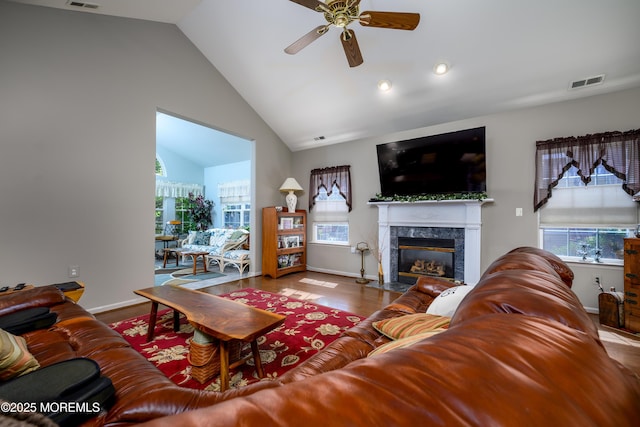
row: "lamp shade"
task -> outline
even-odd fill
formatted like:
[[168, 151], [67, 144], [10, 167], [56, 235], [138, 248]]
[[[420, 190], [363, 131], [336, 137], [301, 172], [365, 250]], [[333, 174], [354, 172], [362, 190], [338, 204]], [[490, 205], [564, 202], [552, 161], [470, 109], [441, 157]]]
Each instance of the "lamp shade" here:
[[283, 192], [287, 191], [288, 193], [285, 199], [288, 207], [288, 212], [295, 212], [297, 201], [297, 197], [294, 193], [294, 191], [302, 191], [303, 189], [294, 178], [288, 177], [282, 185], [279, 190]]
[[282, 191], [302, 191], [303, 189], [297, 181], [293, 178], [289, 177], [285, 181], [281, 186], [279, 190]]

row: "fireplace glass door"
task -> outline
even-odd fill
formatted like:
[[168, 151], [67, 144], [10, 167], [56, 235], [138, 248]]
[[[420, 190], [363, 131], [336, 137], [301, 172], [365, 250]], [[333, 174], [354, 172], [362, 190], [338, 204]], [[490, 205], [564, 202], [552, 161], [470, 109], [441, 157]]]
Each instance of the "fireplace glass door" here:
[[398, 282], [414, 284], [420, 276], [425, 276], [438, 277], [451, 280], [454, 278], [455, 244], [455, 239], [420, 238], [402, 237], [398, 237]]

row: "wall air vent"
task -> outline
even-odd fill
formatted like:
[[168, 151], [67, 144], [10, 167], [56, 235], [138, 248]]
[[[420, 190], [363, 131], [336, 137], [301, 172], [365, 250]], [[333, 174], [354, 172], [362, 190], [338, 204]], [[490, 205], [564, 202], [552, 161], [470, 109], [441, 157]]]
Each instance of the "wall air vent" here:
[[569, 90], [579, 89], [590, 86], [602, 84], [606, 75], [602, 74], [600, 75], [594, 76], [586, 78], [573, 81], [570, 83]]
[[68, 2], [67, 0], [67, 5], [74, 7], [89, 9], [98, 9], [100, 5], [93, 3], [84, 2], [78, 1], [73, 1], [69, 0]]

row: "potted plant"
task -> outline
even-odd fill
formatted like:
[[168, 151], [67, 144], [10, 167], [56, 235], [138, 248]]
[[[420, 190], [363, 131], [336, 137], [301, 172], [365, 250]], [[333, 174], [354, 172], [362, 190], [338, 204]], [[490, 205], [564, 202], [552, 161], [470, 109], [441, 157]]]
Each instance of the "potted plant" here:
[[207, 200], [201, 195], [194, 197], [193, 193], [189, 193], [189, 200], [191, 204], [188, 211], [190, 219], [196, 225], [196, 229], [200, 231], [206, 230], [210, 224], [212, 224], [211, 212], [214, 205], [214, 201]]

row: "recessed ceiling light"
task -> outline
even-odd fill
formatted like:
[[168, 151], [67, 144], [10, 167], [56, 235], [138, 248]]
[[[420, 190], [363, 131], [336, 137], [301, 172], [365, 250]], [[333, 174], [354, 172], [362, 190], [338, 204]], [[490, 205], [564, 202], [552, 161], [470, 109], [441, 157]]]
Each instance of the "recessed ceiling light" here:
[[441, 63], [437, 63], [434, 67], [433, 70], [436, 75], [442, 75], [446, 74], [449, 70], [450, 66], [445, 62], [439, 62]]
[[377, 85], [379, 90], [385, 92], [390, 90], [392, 86], [391, 82], [389, 80], [383, 79], [384, 80], [380, 80]]

